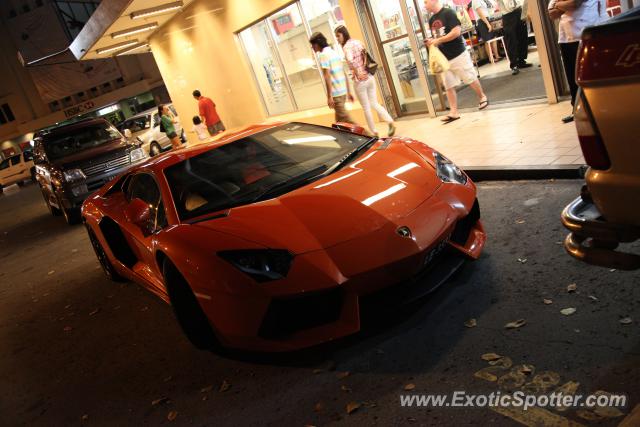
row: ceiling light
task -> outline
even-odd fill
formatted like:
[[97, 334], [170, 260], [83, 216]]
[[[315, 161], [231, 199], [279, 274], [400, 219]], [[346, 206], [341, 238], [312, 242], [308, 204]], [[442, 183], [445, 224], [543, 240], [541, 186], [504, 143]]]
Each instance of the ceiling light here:
[[130, 47], [123, 49], [115, 54], [117, 56], [125, 55], [142, 48], [146, 48], [149, 47], [149, 43], [145, 42], [143, 42], [134, 45]]
[[154, 22], [140, 26], [134, 27], [124, 30], [115, 32], [111, 34], [111, 37], [115, 39], [132, 35], [152, 30], [159, 26], [158, 22]]
[[135, 39], [135, 40], [128, 41], [112, 45], [102, 48], [97, 49], [96, 52], [98, 55], [103, 54], [109, 53], [114, 51], [126, 48], [134, 45], [139, 43], [139, 40]]
[[173, 11], [179, 9], [183, 7], [183, 1], [180, 0], [151, 8], [143, 9], [135, 11], [130, 14], [130, 18], [133, 20], [161, 14]]

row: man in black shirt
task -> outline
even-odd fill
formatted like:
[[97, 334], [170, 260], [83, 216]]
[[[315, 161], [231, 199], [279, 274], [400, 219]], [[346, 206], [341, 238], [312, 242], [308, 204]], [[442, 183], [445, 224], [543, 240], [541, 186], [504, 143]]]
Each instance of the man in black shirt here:
[[465, 42], [461, 35], [461, 24], [455, 12], [448, 8], [443, 7], [439, 0], [424, 0], [425, 8], [434, 15], [428, 21], [434, 38], [425, 40], [427, 47], [437, 46], [448, 60], [451, 67], [442, 76], [450, 109], [449, 114], [441, 120], [446, 124], [460, 118], [457, 107], [457, 96], [455, 88], [461, 81], [469, 85], [477, 94], [479, 101], [479, 109], [482, 110], [488, 106], [488, 99], [484, 93], [479, 81], [469, 53], [467, 52]]

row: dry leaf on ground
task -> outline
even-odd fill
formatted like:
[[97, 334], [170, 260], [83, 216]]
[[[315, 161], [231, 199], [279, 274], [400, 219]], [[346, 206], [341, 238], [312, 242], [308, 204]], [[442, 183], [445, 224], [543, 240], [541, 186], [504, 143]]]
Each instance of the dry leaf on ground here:
[[208, 386], [201, 388], [200, 392], [203, 393], [207, 393], [213, 390], [213, 385], [208, 385]]
[[351, 402], [346, 405], [346, 410], [347, 414], [351, 414], [352, 413], [359, 409], [361, 406], [361, 404], [356, 402]]
[[619, 322], [623, 325], [629, 325], [633, 323], [633, 322], [632, 318], [627, 316], [620, 319]]
[[495, 353], [486, 353], [482, 355], [481, 358], [486, 361], [492, 361], [497, 360], [502, 358], [503, 356], [500, 355]]
[[526, 324], [526, 320], [524, 319], [518, 319], [518, 320], [511, 322], [507, 323], [505, 326], [506, 329], [516, 329], [521, 327], [525, 325]]
[[546, 305], [549, 305], [553, 303], [554, 302], [550, 299], [545, 299], [547, 298], [543, 299], [543, 303]]
[[231, 385], [227, 380], [223, 380], [222, 384], [220, 385], [219, 390], [221, 392], [225, 392], [230, 389]]
[[577, 285], [576, 283], [572, 283], [567, 286], [567, 292], [571, 293], [576, 291], [577, 287]]
[[336, 374], [336, 378], [341, 379], [343, 379], [349, 376], [350, 374], [349, 370], [344, 372], [339, 372]]
[[167, 416], [167, 420], [172, 421], [173, 421], [177, 418], [178, 412], [174, 410], [172, 411], [170, 411]]
[[471, 318], [464, 322], [464, 326], [468, 328], [472, 328], [476, 326], [477, 326], [477, 321], [475, 318]]
[[574, 314], [577, 310], [577, 309], [572, 307], [568, 307], [561, 310], [560, 309], [560, 313], [566, 316], [568, 316]]
[[404, 390], [406, 391], [410, 391], [415, 389], [415, 384], [411, 383], [404, 385]]

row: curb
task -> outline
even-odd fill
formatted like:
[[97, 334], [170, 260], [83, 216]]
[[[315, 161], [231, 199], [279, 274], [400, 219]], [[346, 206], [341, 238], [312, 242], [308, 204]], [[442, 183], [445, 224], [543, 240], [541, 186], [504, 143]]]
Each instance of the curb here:
[[496, 166], [481, 167], [475, 166], [461, 167], [474, 182], [486, 181], [535, 180], [562, 179], [583, 179], [586, 170], [586, 166], [580, 165], [548, 165], [544, 166], [508, 166], [502, 167]]

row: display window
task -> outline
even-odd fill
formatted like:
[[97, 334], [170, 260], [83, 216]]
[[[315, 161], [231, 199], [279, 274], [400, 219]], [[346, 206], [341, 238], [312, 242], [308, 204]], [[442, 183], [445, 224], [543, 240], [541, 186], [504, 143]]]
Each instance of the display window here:
[[344, 24], [337, 0], [301, 0], [273, 13], [261, 21], [238, 33], [238, 35], [250, 65], [264, 105], [269, 116], [321, 107], [326, 104], [326, 93], [318, 63], [309, 44], [310, 35], [318, 30], [324, 34], [337, 52], [341, 52], [334, 35], [334, 29], [339, 25]]

